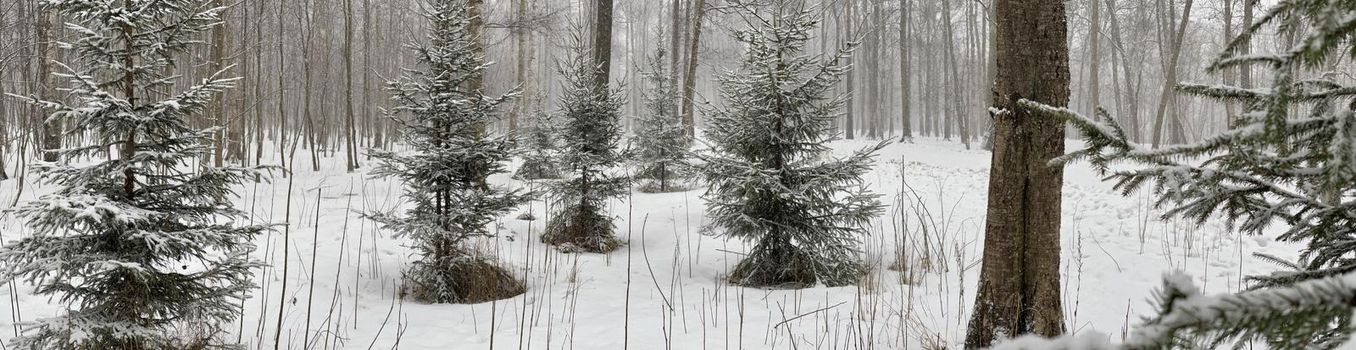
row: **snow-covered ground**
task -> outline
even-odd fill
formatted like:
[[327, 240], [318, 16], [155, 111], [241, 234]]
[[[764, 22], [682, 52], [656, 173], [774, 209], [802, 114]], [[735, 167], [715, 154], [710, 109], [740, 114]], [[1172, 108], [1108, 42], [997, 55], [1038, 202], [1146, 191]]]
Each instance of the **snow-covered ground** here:
[[[362, 211], [389, 210], [399, 205], [399, 184], [344, 172], [342, 157], [323, 158], [321, 172], [310, 172], [309, 159], [300, 154], [295, 176], [241, 187], [239, 205], [263, 222], [291, 223], [290, 228], [260, 238], [258, 256], [272, 265], [256, 274], [260, 288], [245, 302], [244, 318], [221, 337], [261, 349], [278, 348], [304, 349], [505, 349], [752, 349], [925, 348], [956, 347], [962, 341], [976, 287], [984, 221], [989, 152], [965, 149], [957, 142], [922, 138], [913, 144], [892, 144], [880, 156], [867, 181], [889, 207], [872, 228], [861, 257], [873, 268], [857, 287], [763, 290], [728, 286], [722, 278], [747, 246], [707, 234], [701, 190], [664, 194], [635, 193], [611, 205], [625, 247], [608, 255], [560, 253], [536, 239], [548, 216], [546, 204], [540, 200], [500, 219], [497, 239], [480, 242], [482, 249], [498, 252], [503, 262], [526, 280], [529, 292], [516, 298], [478, 305], [429, 305], [398, 299], [400, 273], [411, 258], [403, 240], [393, 239], [358, 216]], [[1072, 332], [1096, 331], [1118, 340], [1125, 328], [1152, 311], [1147, 301], [1164, 272], [1179, 268], [1193, 275], [1209, 294], [1239, 290], [1240, 276], [1267, 272], [1273, 267], [1250, 256], [1257, 251], [1293, 258], [1296, 248], [1264, 237], [1241, 237], [1215, 222], [1198, 227], [1192, 223], [1159, 221], [1146, 193], [1123, 198], [1083, 163], [1066, 169], [1062, 241], [1066, 320]], [[61, 307], [31, 293], [31, 286], [20, 284], [13, 289], [0, 287], [2, 305], [28, 319], [54, 315]], [[12, 219], [0, 219], [0, 231], [7, 242], [25, 235], [23, 225]], [[0, 208], [7, 208], [18, 192], [16, 180], [0, 182]], [[833, 146], [840, 155], [870, 144], [866, 141], [838, 141]], [[19, 199], [29, 199], [46, 191], [30, 182]], [[0, 323], [8, 324], [16, 313], [0, 311]], [[494, 180], [514, 186], [533, 186], [501, 177]], [[522, 212], [532, 212], [538, 221], [517, 220]], [[15, 334], [5, 326], [0, 337], [7, 340]], [[286, 204], [289, 186], [292, 192], [290, 213]]]

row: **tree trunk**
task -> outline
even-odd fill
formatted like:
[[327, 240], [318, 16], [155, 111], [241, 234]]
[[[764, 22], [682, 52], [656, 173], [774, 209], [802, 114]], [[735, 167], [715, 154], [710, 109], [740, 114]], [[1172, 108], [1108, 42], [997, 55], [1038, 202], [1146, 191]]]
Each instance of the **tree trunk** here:
[[[38, 54], [37, 66], [38, 70], [36, 79], [38, 92], [42, 99], [49, 100], [55, 97], [52, 65], [53, 57], [52, 43], [55, 39], [54, 10], [50, 9], [38, 8], [36, 15], [37, 24], [36, 28], [37, 38], [36, 47]], [[62, 148], [62, 139], [61, 122], [57, 120], [49, 120], [44, 117], [40, 118], [41, 131], [42, 159], [47, 162], [54, 162], [58, 160], [58, 153], [47, 151]], [[39, 110], [39, 115], [45, 115], [44, 111]]]
[[[516, 46], [516, 58], [515, 77], [521, 93], [525, 96], [530, 96], [527, 85], [527, 73], [528, 69], [527, 52], [527, 41], [528, 29], [524, 27], [526, 19], [526, 0], [515, 0], [514, 4], [516, 12], [517, 23], [513, 28], [514, 37]], [[518, 122], [526, 108], [529, 98], [520, 98], [515, 101], [513, 109], [509, 115], [508, 124], [508, 130], [511, 134], [516, 132], [518, 128]]]
[[695, 123], [693, 107], [694, 103], [696, 79], [696, 72], [698, 64], [698, 55], [706, 0], [696, 0], [694, 17], [692, 23], [692, 32], [688, 52], [688, 59], [684, 81], [684, 89], [682, 103], [683, 116], [682, 121], [686, 129], [686, 132], [689, 137], [695, 136]]
[[[847, 92], [845, 118], [844, 124], [845, 138], [850, 140], [855, 138], [856, 125], [854, 125], [855, 113], [856, 70], [852, 69], [847, 72], [846, 83]], [[846, 4], [847, 8], [846, 25], [846, 41], [851, 42], [857, 40], [857, 35], [854, 29], [855, 15], [855, 0], [847, 0]], [[848, 57], [848, 67], [855, 67], [857, 62], [856, 55], [854, 54]]]
[[[1254, 11], [1257, 0], [1243, 0], [1243, 20], [1242, 27], [1246, 30], [1253, 26], [1254, 16]], [[1246, 89], [1252, 88], [1252, 75], [1250, 63], [1243, 63], [1239, 66], [1240, 74], [1239, 79], [1240, 87]], [[1250, 54], [1251, 50], [1251, 41], [1244, 43], [1239, 56], [1246, 56]]]
[[945, 35], [945, 47], [950, 77], [947, 80], [949, 101], [948, 106], [948, 118], [957, 128], [957, 135], [967, 150], [971, 149], [963, 109], [963, 98], [961, 94], [960, 82], [962, 81], [959, 71], [954, 44], [954, 25], [951, 20], [952, 12], [950, 1], [942, 1], [943, 7], [943, 16]]
[[264, 15], [265, 5], [263, 0], [256, 0], [254, 13], [257, 23], [253, 26], [255, 36], [254, 43], [252, 47], [254, 62], [253, 68], [254, 72], [253, 87], [253, 96], [256, 100], [253, 108], [255, 113], [254, 128], [255, 147], [254, 163], [257, 165], [261, 164], [264, 148], [263, 144], [264, 140], [265, 129], [263, 118], [263, 103], [262, 86], [264, 82], [262, 70], [263, 46], [262, 28]]
[[371, 77], [372, 68], [371, 61], [371, 38], [374, 31], [371, 14], [372, 6], [371, 0], [363, 0], [363, 54], [362, 93], [363, 97], [362, 101], [362, 116], [364, 141], [371, 147], [377, 147], [380, 142], [380, 137], [373, 125]]
[[313, 171], [319, 171], [319, 143], [317, 139], [320, 134], [312, 115], [311, 100], [312, 100], [313, 72], [312, 52], [314, 45], [312, 41], [315, 35], [314, 20], [318, 18], [319, 6], [312, 5], [313, 12], [307, 21], [303, 46], [303, 63], [304, 87], [301, 93], [304, 94], [303, 101], [303, 112], [308, 146], [311, 156]]
[[[278, 1], [278, 6], [276, 15], [277, 25], [277, 30], [276, 34], [278, 37], [276, 44], [278, 72], [277, 89], [276, 94], [277, 116], [279, 123], [277, 142], [279, 161], [279, 166], [288, 169], [292, 169], [287, 166], [288, 162], [286, 149], [288, 129], [287, 124], [288, 120], [285, 103], [286, 99], [285, 92], [285, 66], [285, 53], [283, 44], [286, 32], [284, 26], [284, 11], [285, 1]], [[290, 176], [290, 171], [281, 172], [283, 177]]]
[[911, 142], [913, 137], [913, 133], [911, 125], [910, 96], [911, 98], [910, 63], [910, 45], [908, 44], [909, 30], [909, 4], [907, 0], [899, 0], [900, 12], [900, 28], [899, 32], [900, 42], [900, 65], [901, 105], [900, 118], [902, 135], [899, 142]]
[[344, 137], [347, 149], [346, 156], [346, 171], [350, 173], [359, 168], [356, 140], [355, 114], [353, 100], [353, 72], [352, 68], [353, 44], [352, 26], [353, 15], [352, 0], [344, 0], [344, 45], [343, 50], [345, 77], [345, 96], [343, 100], [346, 111]]
[[1070, 92], [1066, 14], [1063, 0], [996, 0], [996, 70], [994, 107], [1006, 111], [995, 116], [994, 146], [990, 176], [984, 249], [978, 292], [966, 340], [966, 348], [988, 347], [999, 336], [1013, 337], [1030, 333], [1047, 337], [1059, 336], [1065, 330], [1060, 297], [1060, 215], [1063, 168], [1049, 166], [1048, 161], [1064, 152], [1064, 124], [1056, 119], [1036, 116], [1016, 104], [1023, 98], [1055, 106], [1067, 106]]
[[[224, 166], [225, 156], [226, 130], [230, 121], [226, 114], [224, 92], [217, 94], [215, 100], [211, 102], [211, 117], [215, 119], [216, 126], [220, 128], [216, 132], [213, 156], [213, 166], [220, 167]], [[208, 74], [214, 74], [224, 69], [225, 65], [226, 38], [227, 26], [223, 23], [212, 29], [211, 35], [212, 39], [209, 70]], [[223, 7], [222, 0], [213, 0], [212, 7]]]
[[1090, 115], [1094, 115], [1096, 110], [1100, 105], [1100, 84], [1101, 58], [1100, 49], [1101, 27], [1101, 12], [1096, 0], [1089, 0], [1089, 7], [1091, 27], [1089, 37], [1090, 55], [1089, 84], [1088, 82], [1089, 96], [1088, 98], [1089, 104], [1088, 110], [1084, 114]]
[[613, 25], [613, 0], [596, 0], [596, 17], [595, 28], [592, 47], [594, 56], [593, 62], [597, 67], [597, 74], [594, 76], [596, 85], [600, 86], [602, 90], [606, 90], [608, 86], [610, 78], [612, 29]]
[[[0, 181], [10, 179], [6, 169], [5, 157], [9, 148], [9, 134], [11, 129], [9, 125], [9, 116], [12, 115], [8, 109], [7, 98], [0, 97]], [[0, 66], [0, 96], [8, 96], [5, 82], [7, 77], [8, 70]], [[8, 14], [2, 9], [0, 9], [0, 28], [7, 28], [6, 18]], [[0, 40], [10, 40], [4, 35], [0, 35]], [[21, 153], [15, 152], [16, 156], [23, 157]]]
[[[1234, 0], [1223, 0], [1223, 33], [1222, 44], [1226, 45], [1234, 38], [1233, 29], [1233, 6]], [[1227, 130], [1232, 123], [1232, 119], [1236, 114], [1236, 104], [1232, 102], [1225, 102], [1225, 108], [1226, 114], [1224, 120], [1223, 130]], [[1230, 68], [1222, 71], [1220, 75], [1225, 86], [1236, 86], [1235, 84], [1237, 69]]]
[[670, 41], [669, 45], [670, 49], [670, 69], [671, 81], [676, 82], [680, 81], [681, 72], [679, 68], [681, 43], [681, 34], [683, 31], [683, 26], [681, 21], [682, 15], [682, 11], [679, 0], [671, 0], [670, 18], [671, 22], [670, 33]]
[[[120, 82], [124, 98], [129, 106], [136, 107], [138, 102], [135, 92], [136, 84], [134, 72], [130, 69], [136, 66], [133, 50], [133, 39], [136, 35], [132, 26], [124, 23], [121, 28], [123, 39], [125, 44], [122, 64], [124, 73]], [[129, 130], [121, 149], [120, 157], [123, 162], [131, 162], [138, 151], [136, 130]], [[123, 173], [124, 179], [123, 190], [127, 200], [132, 200], [135, 195], [135, 167], [128, 166]], [[130, 10], [133, 6], [133, 0], [123, 0], [123, 8]]]
[[1152, 148], [1158, 148], [1161, 144], [1163, 127], [1169, 104], [1172, 100], [1173, 94], [1173, 88], [1177, 83], [1178, 65], [1180, 57], [1181, 48], [1190, 18], [1193, 0], [1186, 0], [1184, 10], [1178, 27], [1173, 34], [1174, 38], [1168, 53], [1168, 59], [1165, 69], [1165, 77], [1158, 104], [1152, 139]]

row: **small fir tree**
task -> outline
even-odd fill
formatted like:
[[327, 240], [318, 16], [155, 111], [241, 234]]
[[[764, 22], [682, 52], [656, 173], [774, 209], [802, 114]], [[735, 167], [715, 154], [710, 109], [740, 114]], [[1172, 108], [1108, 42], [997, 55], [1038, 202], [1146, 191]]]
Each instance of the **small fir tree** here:
[[534, 120], [525, 130], [519, 141], [523, 155], [523, 162], [515, 173], [513, 178], [525, 180], [559, 179], [561, 175], [560, 167], [557, 163], [558, 154], [557, 149], [559, 143], [556, 136], [559, 130], [553, 115], [542, 110], [538, 102], [533, 113]]
[[566, 76], [565, 90], [561, 102], [562, 123], [560, 127], [561, 153], [559, 161], [568, 178], [552, 185], [552, 196], [558, 211], [550, 218], [541, 241], [567, 249], [591, 252], [609, 252], [621, 244], [613, 234], [613, 223], [605, 208], [606, 200], [624, 195], [628, 184], [627, 178], [611, 173], [624, 160], [618, 149], [621, 133], [619, 116], [622, 102], [616, 91], [597, 83], [595, 76], [601, 72], [591, 60], [591, 54], [577, 44], [577, 50], [570, 62], [562, 64], [562, 71]]
[[[1183, 275], [1171, 275], [1158, 295], [1159, 314], [1150, 318], [1125, 342], [1125, 349], [1157, 349], [1198, 345], [1205, 348], [1246, 346], [1247, 342], [1262, 342], [1274, 349], [1330, 349], [1350, 340], [1352, 311], [1356, 304], [1356, 246], [1351, 238], [1356, 235], [1356, 89], [1326, 62], [1356, 58], [1356, 51], [1351, 51], [1356, 24], [1356, 2], [1329, 0], [1284, 0], [1233, 40], [1209, 68], [1216, 71], [1252, 65], [1268, 68], [1273, 74], [1271, 89], [1248, 89], [1230, 86], [1180, 85], [1177, 90], [1192, 95], [1245, 105], [1243, 114], [1233, 117], [1231, 130], [1195, 143], [1150, 150], [1129, 140], [1123, 129], [1102, 109], [1094, 119], [1065, 109], [1024, 102], [1044, 114], [1068, 120], [1084, 134], [1088, 147], [1055, 160], [1061, 162], [1086, 159], [1127, 195], [1148, 186], [1158, 198], [1156, 205], [1166, 209], [1163, 218], [1186, 218], [1202, 223], [1213, 218], [1224, 218], [1229, 225], [1245, 234], [1264, 234], [1268, 227], [1279, 222], [1285, 227], [1278, 240], [1305, 244], [1297, 262], [1260, 254], [1259, 258], [1280, 264], [1284, 270], [1261, 276], [1250, 276], [1251, 291], [1216, 297], [1202, 296]], [[1304, 33], [1296, 45], [1274, 54], [1244, 52], [1248, 43], [1270, 25], [1295, 33]], [[1140, 167], [1111, 169], [1117, 163], [1128, 163]]]
[[55, 150], [61, 159], [91, 160], [69, 164], [42, 163], [32, 167], [44, 183], [57, 186], [54, 192], [6, 212], [26, 221], [32, 234], [0, 248], [0, 262], [8, 280], [20, 279], [35, 285], [34, 293], [64, 304], [67, 311], [56, 316], [23, 322], [23, 333], [11, 340], [16, 349], [177, 349], [220, 346], [216, 338], [241, 312], [239, 302], [253, 287], [251, 270], [260, 264], [249, 257], [254, 237], [269, 228], [263, 225], [235, 225], [247, 221], [247, 214], [233, 208], [233, 187], [258, 175], [258, 168], [214, 167], [196, 161], [211, 154], [210, 142], [217, 129], [196, 130], [188, 119], [206, 108], [212, 97], [235, 83], [217, 71], [199, 84], [174, 93], [175, 58], [191, 50], [202, 33], [220, 24], [220, 8], [213, 8], [204, 1], [184, 0], [138, 1], [90, 1], [64, 0], [43, 2], [44, 10], [57, 10], [68, 22], [76, 40], [61, 45], [75, 61], [65, 66], [71, 103], [24, 98], [52, 112], [51, 116], [90, 138], [87, 146]]
[[728, 277], [733, 284], [758, 287], [806, 287], [819, 282], [833, 287], [854, 283], [860, 271], [855, 255], [859, 241], [869, 220], [882, 212], [877, 196], [865, 190], [861, 176], [871, 169], [873, 154], [887, 144], [883, 142], [842, 159], [828, 159], [832, 125], [845, 99], [827, 95], [849, 68], [840, 64], [850, 51], [846, 47], [827, 59], [803, 53], [804, 46], [818, 22], [810, 10], [782, 5], [763, 13], [748, 5], [738, 7], [755, 26], [734, 36], [748, 48], [740, 70], [721, 77], [721, 92], [726, 108], [713, 111], [705, 135], [714, 145], [702, 157], [706, 162], [702, 169], [709, 187], [705, 195], [712, 224], [725, 230], [721, 234], [755, 244]]
[[409, 237], [418, 256], [405, 275], [409, 293], [417, 300], [436, 303], [475, 303], [512, 297], [524, 291], [525, 285], [488, 257], [467, 246], [469, 239], [494, 236], [486, 229], [495, 219], [525, 201], [524, 193], [485, 183], [486, 176], [505, 173], [512, 145], [508, 137], [487, 132], [484, 127], [501, 116], [500, 107], [509, 96], [493, 98], [484, 95], [469, 82], [481, 79], [485, 68], [484, 60], [474, 49], [476, 39], [470, 28], [473, 18], [467, 10], [467, 0], [427, 0], [425, 16], [431, 24], [427, 42], [410, 45], [422, 66], [422, 70], [409, 70], [398, 80], [387, 83], [396, 105], [393, 112], [407, 115], [409, 119], [393, 118], [400, 125], [402, 142], [412, 149], [406, 153], [377, 151], [372, 154], [379, 162], [372, 172], [373, 176], [397, 178], [405, 184], [404, 198], [414, 205], [401, 216], [391, 213], [373, 213], [368, 216], [401, 237]]
[[647, 181], [639, 189], [646, 192], [667, 192], [684, 189], [682, 182], [688, 177], [690, 165], [688, 161], [692, 139], [687, 136], [678, 111], [677, 97], [678, 89], [672, 75], [664, 71], [664, 53], [661, 49], [649, 62], [650, 70], [642, 74], [650, 89], [644, 95], [647, 113], [637, 117], [637, 124], [631, 139], [636, 164], [638, 169], [633, 178]]

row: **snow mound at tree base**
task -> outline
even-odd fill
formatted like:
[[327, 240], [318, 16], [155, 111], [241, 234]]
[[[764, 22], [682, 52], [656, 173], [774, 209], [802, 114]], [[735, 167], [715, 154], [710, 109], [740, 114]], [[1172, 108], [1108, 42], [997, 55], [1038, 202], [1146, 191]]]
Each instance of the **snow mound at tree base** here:
[[554, 245], [563, 251], [572, 252], [606, 253], [614, 250], [621, 246], [621, 242], [614, 237], [612, 219], [601, 214], [598, 208], [585, 205], [573, 205], [558, 214], [549, 221], [541, 239], [543, 243]]
[[472, 304], [507, 299], [523, 294], [526, 290], [525, 284], [490, 258], [466, 251], [455, 251], [440, 259], [431, 257], [424, 261], [416, 262], [405, 275], [405, 294], [414, 300], [427, 303], [441, 303]]
[[818, 261], [815, 257], [787, 242], [770, 243], [776, 239], [769, 239], [759, 243], [749, 255], [735, 266], [728, 276], [729, 282], [735, 285], [758, 288], [783, 289], [798, 289], [811, 287], [820, 282], [831, 287], [855, 284], [860, 274], [861, 268], [855, 264], [849, 266], [831, 267]]

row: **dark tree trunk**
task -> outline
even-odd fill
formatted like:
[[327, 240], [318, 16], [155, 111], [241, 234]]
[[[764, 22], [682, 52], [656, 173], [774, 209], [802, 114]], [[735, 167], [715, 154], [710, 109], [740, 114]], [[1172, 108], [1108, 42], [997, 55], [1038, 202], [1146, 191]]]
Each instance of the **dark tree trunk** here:
[[1063, 0], [996, 0], [996, 73], [994, 107], [1008, 111], [995, 116], [994, 145], [990, 177], [984, 250], [978, 293], [966, 340], [966, 348], [986, 348], [998, 337], [1031, 333], [1048, 337], [1060, 335], [1064, 330], [1060, 293], [1060, 215], [1063, 169], [1046, 163], [1064, 151], [1064, 126], [1059, 120], [1034, 116], [1017, 105], [1018, 100], [1027, 99], [1055, 106], [1067, 106], [1070, 92], [1065, 4]]
[[356, 127], [353, 87], [353, 18], [354, 14], [352, 0], [345, 0], [343, 5], [344, 15], [344, 43], [343, 47], [345, 83], [345, 95], [344, 99], [345, 111], [345, 118], [343, 127], [344, 140], [346, 149], [346, 172], [352, 172], [360, 167], [357, 154]]
[[613, 20], [613, 0], [597, 0], [596, 7], [596, 18], [595, 29], [592, 48], [594, 57], [593, 61], [598, 70], [595, 76], [595, 83], [606, 90], [610, 79], [611, 53], [611, 47]]

